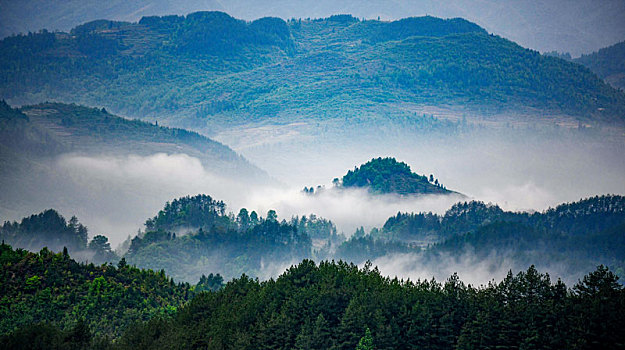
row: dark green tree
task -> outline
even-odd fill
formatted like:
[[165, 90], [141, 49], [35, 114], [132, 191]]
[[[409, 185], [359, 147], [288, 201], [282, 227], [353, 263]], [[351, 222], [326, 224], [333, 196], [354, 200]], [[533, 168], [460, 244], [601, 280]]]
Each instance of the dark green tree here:
[[360, 340], [356, 348], [356, 350], [374, 350], [375, 348], [373, 342], [373, 338], [370, 330], [367, 326], [365, 333], [365, 334]]

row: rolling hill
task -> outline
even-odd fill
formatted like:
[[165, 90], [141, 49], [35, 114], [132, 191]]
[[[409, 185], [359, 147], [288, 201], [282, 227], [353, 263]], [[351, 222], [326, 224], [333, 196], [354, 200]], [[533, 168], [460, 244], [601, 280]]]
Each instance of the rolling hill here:
[[[397, 261], [405, 260], [405, 254], [412, 254], [412, 265], [427, 266], [430, 271], [447, 271], [445, 266], [455, 266], [456, 271], [464, 266], [474, 266], [484, 265], [490, 273], [499, 269], [516, 269], [533, 264], [539, 268], [549, 270], [567, 282], [574, 281], [597, 265], [605, 264], [622, 276], [625, 271], [625, 257], [622, 253], [624, 246], [623, 234], [625, 229], [625, 197], [617, 195], [607, 195], [583, 199], [576, 202], [562, 204], [542, 212], [517, 212], [505, 211], [496, 205], [473, 201], [454, 204], [444, 215], [429, 213], [400, 213], [388, 219], [382, 228], [372, 230], [369, 235], [356, 235], [341, 245], [336, 255], [349, 261], [360, 262], [394, 253]], [[374, 263], [384, 263], [374, 259]]]
[[45, 100], [65, 101], [105, 107], [118, 113], [196, 130], [211, 135], [232, 126], [252, 123], [342, 120], [375, 120], [394, 113], [401, 117], [412, 116], [414, 111], [400, 106], [458, 106], [462, 109], [485, 112], [511, 111], [534, 114], [567, 114], [584, 121], [596, 120], [621, 123], [625, 107], [625, 94], [612, 88], [583, 66], [539, 54], [498, 36], [490, 35], [482, 28], [466, 20], [417, 17], [390, 22], [371, 20], [363, 21], [348, 15], [333, 16], [325, 19], [284, 21], [276, 18], [264, 18], [250, 22], [237, 20], [222, 12], [200, 12], [182, 16], [145, 17], [136, 23], [101, 20], [80, 25], [68, 33], [40, 32], [6, 38], [0, 42], [1, 80], [0, 96], [15, 104], [36, 103]]
[[[341, 13], [350, 13], [359, 18], [375, 19], [380, 17], [385, 20], [398, 19], [409, 16], [422, 16], [428, 14], [443, 18], [462, 17], [480, 24], [490, 32], [506, 37], [525, 46], [542, 52], [555, 50], [576, 55], [593, 51], [621, 40], [625, 34], [625, 25], [622, 20], [625, 15], [625, 4], [619, 0], [606, 0], [599, 3], [591, 0], [580, 0], [573, 2], [565, 0], [554, 0], [547, 2], [536, 0], [518, 2], [491, 0], [451, 0], [447, 1], [425, 0], [417, 2], [398, 0], [346, 0], [338, 2], [330, 0], [274, 0], [259, 2], [252, 0], [231, 0], [227, 2], [211, 0], [189, 0], [174, 2], [162, 0], [136, 0], [131, 2], [119, 0], [110, 0], [105, 3], [93, 0], [52, 2], [43, 0], [0, 1], [0, 37], [20, 33], [35, 32], [43, 28], [66, 31], [81, 23], [105, 18], [118, 21], [136, 21], [145, 16], [176, 14], [183, 15], [192, 12], [209, 10], [224, 11], [238, 18], [250, 20], [265, 16], [273, 16], [281, 18], [322, 18]], [[36, 11], [39, 16], [30, 16]]]
[[129, 154], [148, 155], [156, 153], [183, 153], [201, 160], [204, 165], [211, 168], [215, 172], [232, 176], [238, 175], [264, 176], [263, 172], [249, 163], [226, 146], [194, 132], [181, 129], [169, 128], [136, 120], [129, 120], [110, 114], [105, 110], [58, 103], [46, 103], [14, 109], [2, 101], [0, 105], [0, 132], [3, 137], [0, 143], [4, 150], [22, 160], [58, 155], [64, 153], [95, 154]]
[[[203, 169], [212, 174], [251, 184], [271, 181], [268, 175], [226, 146], [194, 132], [158, 126], [154, 124], [121, 118], [99, 109], [56, 103], [47, 103], [14, 109], [2, 101], [0, 107], [0, 190], [3, 194], [0, 203], [0, 214], [4, 219], [21, 217], [26, 214], [52, 207], [78, 214], [83, 217], [102, 211], [110, 212], [114, 208], [121, 208], [118, 197], [111, 188], [93, 179], [109, 170], [109, 176], [121, 176], [125, 179], [161, 158], [192, 164], [195, 169]], [[149, 162], [129, 172], [121, 169], [115, 169], [114, 162], [104, 165], [97, 160], [125, 159], [132, 164], [145, 158]], [[132, 189], [123, 189], [126, 196], [134, 196], [143, 204], [152, 193], [142, 193], [136, 186]], [[105, 210], [102, 201], [109, 194], [113, 196], [116, 204]], [[62, 161], [69, 158], [81, 159], [80, 164], [62, 167]], [[91, 164], [94, 174], [84, 175], [77, 174]], [[126, 212], [133, 208], [126, 198]], [[80, 211], [90, 206], [94, 210]]]
[[428, 178], [427, 176], [414, 173], [408, 165], [403, 162], [399, 162], [394, 158], [383, 158], [379, 157], [371, 160], [366, 163], [347, 172], [340, 181], [335, 180], [336, 184], [343, 188], [367, 188], [371, 193], [382, 194], [387, 194], [392, 193], [402, 195], [447, 194], [456, 193], [448, 190], [432, 175]]

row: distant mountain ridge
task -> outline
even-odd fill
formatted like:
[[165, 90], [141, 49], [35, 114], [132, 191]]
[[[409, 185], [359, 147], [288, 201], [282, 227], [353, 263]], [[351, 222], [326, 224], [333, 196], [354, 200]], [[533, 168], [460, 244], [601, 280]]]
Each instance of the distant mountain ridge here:
[[145, 17], [137, 23], [98, 21], [77, 27], [69, 33], [39, 33], [5, 38], [0, 43], [0, 79], [6, 82], [0, 89], [0, 96], [16, 104], [35, 103], [47, 99], [103, 106], [120, 113], [201, 131], [209, 136], [221, 129], [250, 122], [368, 118], [380, 118], [392, 112], [413, 116], [411, 111], [396, 107], [403, 104], [461, 106], [469, 110], [490, 111], [531, 111], [536, 114], [568, 114], [582, 120], [621, 122], [625, 109], [625, 94], [614, 89], [582, 66], [525, 49], [505, 39], [491, 35], [475, 24], [461, 19], [445, 20], [428, 16], [388, 22], [371, 20], [363, 21], [347, 15], [315, 20], [283, 20], [275, 18], [264, 18], [248, 23], [219, 12], [200, 12], [185, 16]]
[[595, 73], [613, 86], [622, 90], [625, 90], [625, 41], [613, 45], [605, 48], [603, 48], [590, 54], [574, 59], [575, 62], [582, 64], [586, 66]]
[[194, 132], [181, 129], [163, 127], [137, 120], [129, 120], [110, 114], [106, 110], [59, 103], [46, 103], [13, 109], [3, 101], [0, 104], [0, 134], [4, 136], [0, 143], [3, 148], [18, 153], [26, 153], [33, 157], [50, 156], [70, 152], [76, 152], [80, 154], [121, 155], [126, 154], [149, 155], [159, 152], [172, 153], [183, 153], [198, 158], [215, 172], [232, 175], [238, 172], [249, 172], [263, 177], [263, 172], [249, 163], [244, 159], [226, 146]]
[[[345, 0], [340, 2], [329, 0], [272, 0], [260, 2], [253, 0], [231, 0], [226, 2], [213, 0], [187, 0], [174, 2], [162, 0], [137, 0], [133, 1], [111, 0], [105, 2], [90, 0], [68, 0], [60, 2], [52, 2], [44, 0], [24, 0], [20, 1], [5, 1], [0, 3], [0, 37], [20, 33], [35, 32], [43, 28], [67, 31], [81, 23], [104, 18], [119, 21], [133, 22], [147, 16], [174, 14], [181, 15], [197, 11], [213, 10], [226, 12], [235, 17], [250, 20], [267, 16], [283, 18], [324, 18], [334, 14], [350, 13], [359, 18], [374, 19], [380, 17], [385, 20], [414, 16], [432, 15], [443, 18], [462, 17], [479, 24], [492, 33], [506, 37], [527, 47], [544, 52], [553, 50], [570, 52], [575, 55], [596, 50], [622, 40], [625, 33], [625, 23], [621, 20], [625, 15], [625, 4], [619, 0], [606, 0], [599, 2], [588, 0], [580, 0], [573, 2], [566, 0], [553, 0], [549, 1], [531, 0], [518, 2], [494, 0], [450, 0], [446, 1], [424, 0], [418, 2], [401, 0]], [[36, 12], [39, 16], [31, 16]]]

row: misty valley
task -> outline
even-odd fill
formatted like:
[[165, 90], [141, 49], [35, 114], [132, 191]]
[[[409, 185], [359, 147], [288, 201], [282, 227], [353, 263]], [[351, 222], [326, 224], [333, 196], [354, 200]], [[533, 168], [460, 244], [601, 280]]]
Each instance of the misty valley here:
[[[42, 4], [29, 0], [20, 6], [7, 4], [0, 18], [0, 156], [0, 349], [625, 349], [625, 141], [624, 42], [578, 54], [587, 44], [576, 42], [544, 42], [527, 47], [502, 36], [505, 26], [484, 14], [479, 20], [431, 16], [401, 2], [346, 1], [339, 10], [324, 1], [311, 8], [288, 1], [263, 9], [245, 2], [165, 5], [159, 1], [109, 4], [49, 2], [47, 16], [20, 25], [42, 27], [27, 33], [9, 35], [27, 9]], [[238, 13], [279, 12], [281, 17], [236, 18], [222, 11], [196, 11], [198, 7], [226, 7]], [[318, 11], [327, 7], [332, 15], [299, 19], [300, 10]], [[360, 18], [344, 13], [380, 11], [386, 5], [389, 13]], [[600, 4], [602, 13], [622, 10], [618, 5]], [[520, 4], [496, 5], [520, 11]], [[436, 5], [436, 11], [448, 11], [451, 5]], [[560, 49], [567, 44], [576, 57]], [[569, 28], [554, 19], [554, 28]], [[521, 22], [508, 25], [520, 32]], [[495, 8], [485, 1], [480, 8]], [[92, 19], [104, 13], [109, 19]]]

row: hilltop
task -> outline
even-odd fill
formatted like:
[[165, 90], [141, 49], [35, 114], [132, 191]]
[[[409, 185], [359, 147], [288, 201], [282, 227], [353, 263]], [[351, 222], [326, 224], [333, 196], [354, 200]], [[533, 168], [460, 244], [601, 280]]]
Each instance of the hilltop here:
[[34, 103], [49, 99], [102, 106], [123, 114], [199, 130], [210, 135], [234, 125], [265, 122], [346, 120], [375, 122], [395, 112], [400, 117], [413, 116], [413, 111], [406, 106], [460, 106], [464, 109], [492, 113], [506, 111], [535, 114], [566, 114], [581, 120], [621, 122], [625, 106], [625, 94], [612, 88], [583, 66], [526, 49], [506, 39], [488, 34], [483, 28], [463, 19], [441, 19], [433, 17], [415, 17], [390, 22], [371, 20], [362, 21], [347, 14], [316, 20], [291, 20], [287, 22], [277, 18], [263, 18], [247, 23], [220, 12], [199, 12], [183, 16], [145, 17], [135, 23], [100, 20], [81, 25], [66, 33], [41, 32], [9, 37], [0, 42], [0, 79], [5, 82], [0, 89], [0, 96], [15, 104]]
[[[133, 1], [109, 0], [104, 3], [94, 0], [51, 2], [44, 0], [24, 0], [17, 2], [5, 2], [0, 13], [0, 38], [16, 33], [34, 32], [42, 28], [66, 31], [81, 23], [104, 18], [119, 21], [135, 22], [144, 16], [182, 14], [203, 10], [215, 10], [227, 12], [235, 17], [250, 20], [265, 16], [273, 16], [283, 18], [323, 18], [340, 13], [350, 13], [359, 18], [375, 19], [381, 16], [386, 20], [428, 14], [443, 18], [462, 17], [481, 24], [490, 32], [506, 37], [538, 51], [567, 50], [575, 55], [595, 50], [621, 40], [624, 26], [622, 19], [625, 14], [625, 4], [617, 0], [604, 1], [600, 3], [589, 0], [580, 0], [573, 2], [565, 0], [552, 0], [547, 3], [539, 0], [531, 0], [520, 2], [504, 2], [496, 0], [468, 1], [464, 0], [449, 0], [444, 2], [433, 0], [423, 0], [418, 2], [402, 1], [368, 0], [364, 3], [358, 0], [345, 0], [338, 2], [330, 0], [299, 0], [295, 1], [273, 0], [259, 2], [252, 0], [231, 0], [226, 2], [213, 0], [191, 0], [174, 2], [163, 0], [137, 0]], [[39, 12], [40, 16], [31, 16], [35, 12]]]
[[[163, 209], [154, 217], [147, 220], [145, 224], [145, 232], [131, 240], [128, 252], [125, 256], [128, 262], [144, 268], [157, 269], [166, 269], [174, 278], [186, 281], [195, 281], [206, 271], [215, 271], [227, 278], [237, 277], [243, 273], [249, 276], [257, 277], [261, 274], [267, 274], [266, 269], [302, 259], [310, 256], [312, 247], [311, 235], [315, 234], [312, 226], [325, 223], [320, 219], [300, 220], [294, 217], [288, 222], [279, 220], [276, 212], [270, 209], [264, 218], [254, 211], [249, 212], [243, 207], [236, 216], [227, 212], [225, 204], [207, 195], [199, 195], [191, 197], [183, 197], [167, 203]], [[323, 238], [327, 241], [331, 236], [332, 223], [326, 223]]]
[[450, 194], [455, 192], [447, 190], [433, 175], [429, 177], [412, 172], [410, 166], [403, 162], [399, 162], [394, 158], [383, 158], [379, 157], [371, 160], [366, 163], [347, 172], [339, 182], [336, 178], [335, 183], [343, 188], [362, 187], [366, 188], [373, 193], [382, 194], [393, 193], [403, 195], [434, 194]]
[[38, 251], [44, 247], [55, 252], [67, 251], [73, 256], [96, 263], [116, 262], [120, 259], [112, 250], [107, 237], [102, 235], [95, 235], [88, 244], [88, 230], [74, 215], [68, 221], [54, 209], [49, 209], [40, 213], [23, 218], [20, 222], [5, 222], [0, 228], [0, 240], [16, 248], [22, 248], [31, 251]]

